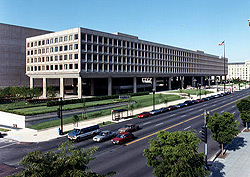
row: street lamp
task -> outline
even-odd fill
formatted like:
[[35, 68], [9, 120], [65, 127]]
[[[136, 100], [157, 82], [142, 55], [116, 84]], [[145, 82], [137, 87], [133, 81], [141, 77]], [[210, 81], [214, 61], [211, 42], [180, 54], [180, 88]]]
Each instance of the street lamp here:
[[153, 91], [153, 110], [155, 110], [155, 89], [151, 90]]
[[200, 97], [201, 100], [201, 84], [199, 84]]

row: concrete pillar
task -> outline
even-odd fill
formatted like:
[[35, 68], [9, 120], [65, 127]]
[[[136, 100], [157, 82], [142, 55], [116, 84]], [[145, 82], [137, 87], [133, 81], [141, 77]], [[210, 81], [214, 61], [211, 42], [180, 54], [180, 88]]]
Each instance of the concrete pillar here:
[[47, 79], [45, 78], [43, 78], [43, 98], [46, 98], [47, 96]]
[[192, 77], [192, 82], [191, 86], [194, 87], [195, 87], [194, 79], [196, 78]]
[[156, 91], [156, 77], [153, 77], [152, 80], [152, 85], [154, 90]]
[[222, 84], [222, 76], [220, 76], [220, 84]]
[[30, 89], [33, 89], [34, 87], [34, 78], [30, 77]]
[[108, 95], [111, 96], [112, 94], [112, 77], [109, 77], [108, 80]]
[[216, 85], [217, 80], [217, 76], [214, 76], [214, 82]]
[[60, 97], [64, 98], [64, 78], [60, 78]]
[[168, 90], [171, 90], [171, 87], [172, 77], [169, 77], [168, 82]]
[[166, 88], [166, 84], [167, 86], [166, 81], [166, 77], [163, 77], [163, 84], [165, 90]]
[[211, 85], [211, 76], [208, 76], [208, 84], [210, 88]]
[[91, 96], [95, 95], [94, 94], [94, 79], [92, 79], [90, 80], [91, 90]]
[[137, 93], [137, 78], [135, 77], [133, 77], [133, 93]]
[[181, 81], [180, 79], [181, 83], [181, 89], [184, 89], [184, 76], [180, 76]]
[[78, 77], [78, 98], [82, 98], [82, 78], [80, 77]]
[[200, 83], [202, 87], [204, 85], [203, 80], [203, 76], [201, 76], [200, 80], [201, 78], [201, 83]]

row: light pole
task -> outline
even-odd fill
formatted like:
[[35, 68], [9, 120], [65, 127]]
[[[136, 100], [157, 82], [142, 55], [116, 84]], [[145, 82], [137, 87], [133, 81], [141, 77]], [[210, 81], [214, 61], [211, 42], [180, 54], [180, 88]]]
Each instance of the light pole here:
[[153, 110], [155, 110], [155, 89], [151, 90], [153, 91]]
[[207, 153], [208, 155], [207, 148], [207, 126], [209, 115], [209, 111], [205, 110], [204, 111], [204, 115], [203, 113], [204, 117], [204, 123], [202, 135], [202, 139], [205, 144], [204, 146], [205, 162], [205, 166], [208, 170], [209, 168], [207, 162]]

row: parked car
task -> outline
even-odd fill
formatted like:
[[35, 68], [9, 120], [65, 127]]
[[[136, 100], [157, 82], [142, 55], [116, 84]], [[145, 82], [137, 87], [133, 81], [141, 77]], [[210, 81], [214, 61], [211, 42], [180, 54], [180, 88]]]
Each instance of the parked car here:
[[162, 112], [158, 109], [150, 111], [150, 115], [155, 115], [160, 113]]
[[114, 137], [118, 134], [112, 131], [101, 131], [99, 134], [93, 137], [93, 141], [99, 142], [107, 140], [114, 138]]
[[199, 102], [203, 102], [205, 100], [201, 99], [197, 99], [198, 104]]
[[136, 131], [140, 129], [139, 125], [131, 124], [127, 124], [125, 125], [117, 131], [119, 132], [117, 133], [126, 132], [131, 132]]
[[174, 105], [172, 105], [167, 108], [170, 110], [174, 110], [178, 108]]
[[151, 116], [150, 115], [150, 113], [148, 112], [144, 112], [140, 114], [139, 113], [138, 118], [143, 118]]
[[82, 139], [84, 139], [95, 135], [99, 133], [100, 133], [100, 129], [98, 125], [92, 125], [94, 126], [80, 127], [74, 128], [72, 132], [68, 133], [68, 139], [70, 140], [79, 142]]
[[162, 113], [165, 112], [169, 111], [170, 110], [166, 107], [162, 107], [164, 108], [159, 109]]
[[122, 144], [131, 140], [134, 139], [134, 135], [132, 133], [128, 132], [121, 132], [123, 133], [119, 133], [116, 137], [111, 140], [112, 143], [115, 144]]
[[200, 100], [204, 101], [208, 101], [208, 98], [203, 98]]
[[198, 103], [198, 100], [192, 100], [192, 104], [194, 104]]
[[181, 108], [187, 106], [183, 103], [180, 103], [176, 105], [177, 108]]
[[215, 95], [209, 97], [212, 99], [217, 98], [214, 96]]
[[187, 106], [188, 106], [192, 104], [192, 101], [190, 100], [188, 100], [183, 103]]
[[0, 133], [0, 138], [4, 137], [3, 136], [1, 132]]

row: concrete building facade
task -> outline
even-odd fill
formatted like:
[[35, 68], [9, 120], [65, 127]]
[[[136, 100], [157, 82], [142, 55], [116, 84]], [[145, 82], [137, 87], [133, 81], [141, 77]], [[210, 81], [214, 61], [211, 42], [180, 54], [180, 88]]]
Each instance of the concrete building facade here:
[[228, 65], [228, 78], [229, 80], [238, 79], [248, 81], [250, 81], [250, 61], [244, 61], [246, 62], [230, 63]]
[[[72, 83], [73, 93], [78, 95], [79, 99], [84, 94], [95, 95], [96, 92], [110, 95], [124, 92], [136, 92], [139, 90], [148, 90], [157, 89], [160, 81], [164, 87], [170, 90], [175, 87], [182, 88], [188, 85], [194, 86], [198, 83], [202, 85], [208, 82], [213, 78], [224, 75], [224, 59], [221, 59], [217, 56], [207, 54], [202, 51], [194, 51], [175, 47], [142, 40], [137, 37], [121, 33], [116, 33], [112, 34], [84, 28], [76, 28], [67, 30], [28, 38], [26, 39], [26, 73], [30, 78], [30, 88], [34, 86], [34, 79], [43, 79], [43, 96], [46, 97], [46, 91], [47, 85], [49, 79], [57, 79], [60, 86], [60, 96], [63, 97], [65, 92], [64, 87], [66, 79], [72, 79]], [[145, 78], [150, 78], [151, 84], [144, 83]], [[225, 61], [226, 75], [227, 73], [227, 58]]]
[[26, 38], [43, 34], [51, 33], [48, 31], [36, 29], [24, 27], [5, 24], [0, 23], [0, 87], [15, 86], [28, 86], [29, 84], [29, 78], [25, 75], [26, 69]]

